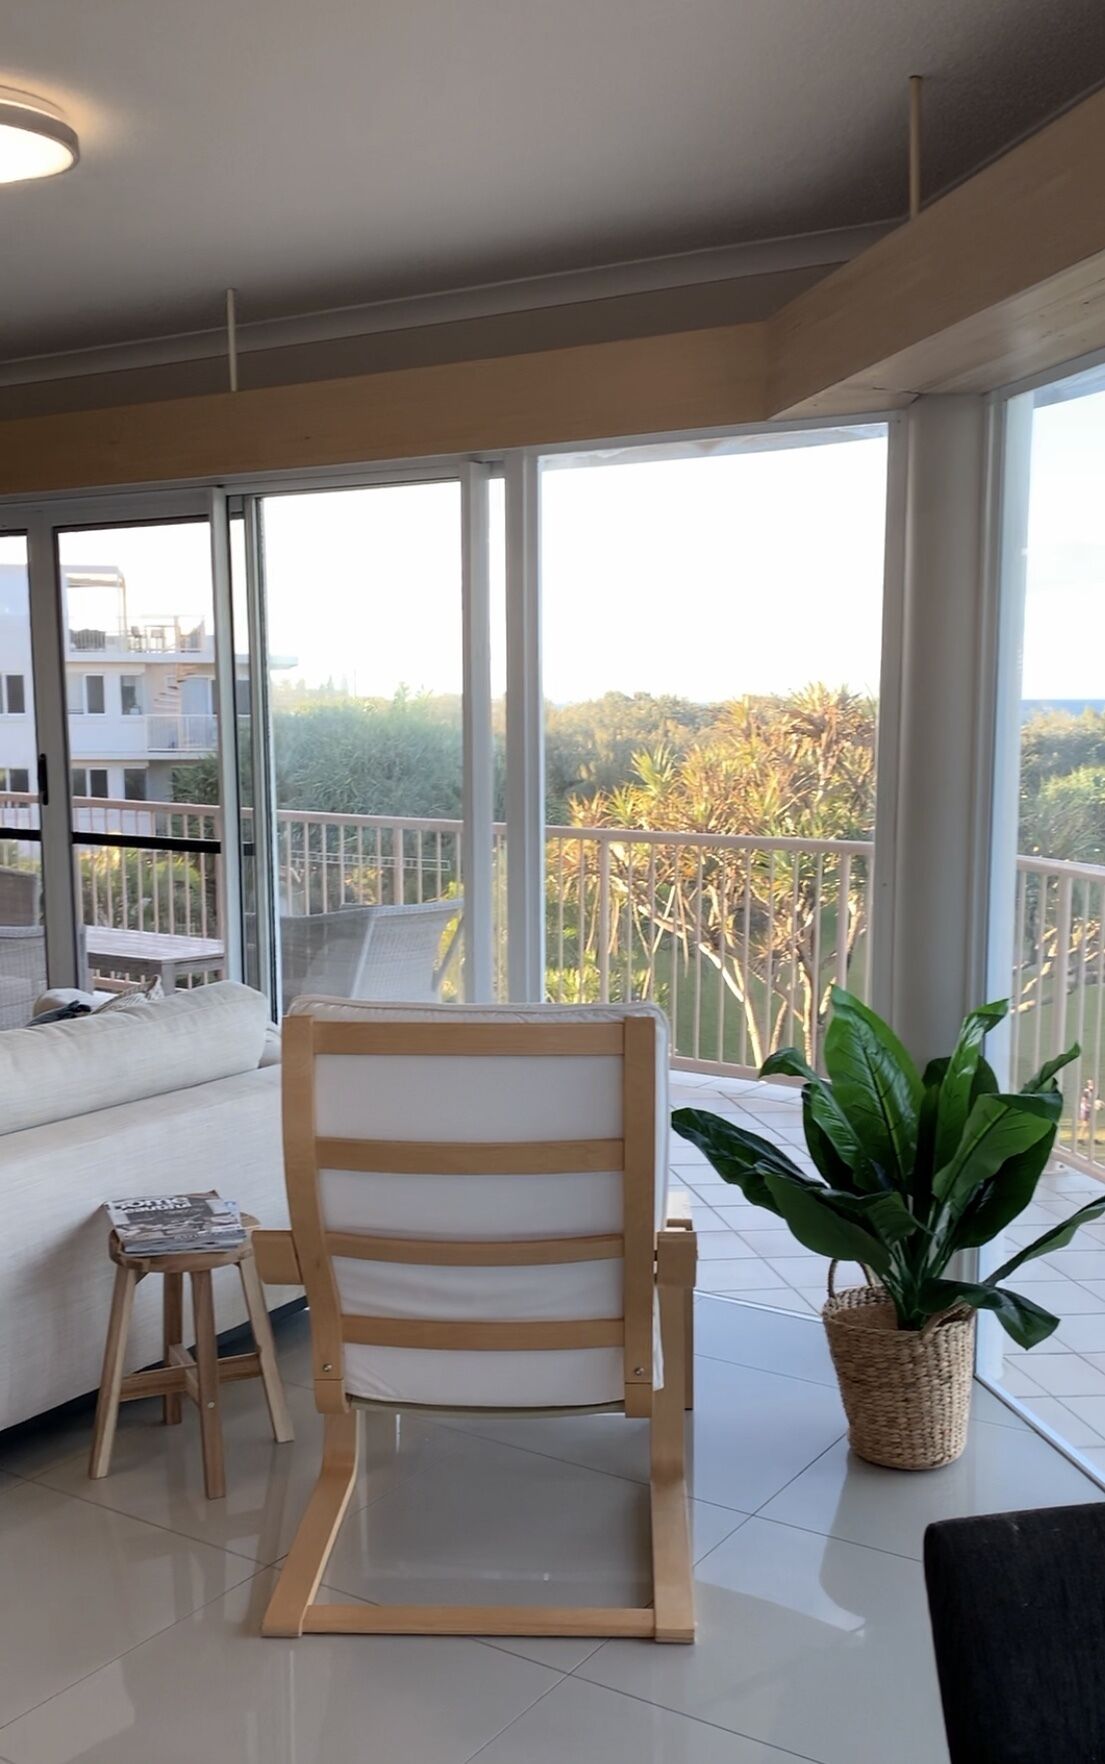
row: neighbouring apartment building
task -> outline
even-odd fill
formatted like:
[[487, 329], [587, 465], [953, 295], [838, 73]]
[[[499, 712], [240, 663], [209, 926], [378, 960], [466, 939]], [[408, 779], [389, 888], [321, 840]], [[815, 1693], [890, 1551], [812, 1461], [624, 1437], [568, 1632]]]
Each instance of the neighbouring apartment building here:
[[[214, 638], [203, 616], [134, 614], [128, 606], [126, 580], [118, 567], [62, 568], [66, 684], [72, 791], [74, 798], [173, 801], [172, 773], [216, 751]], [[37, 750], [32, 704], [31, 653], [26, 610], [26, 573], [22, 566], [0, 565], [0, 791], [20, 792], [34, 789]]]

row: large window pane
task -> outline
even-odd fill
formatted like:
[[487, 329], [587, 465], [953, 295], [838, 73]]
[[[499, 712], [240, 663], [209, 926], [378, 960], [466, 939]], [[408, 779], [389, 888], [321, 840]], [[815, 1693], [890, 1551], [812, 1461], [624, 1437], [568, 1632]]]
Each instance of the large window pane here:
[[[65, 531], [57, 535], [63, 607], [73, 824], [82, 925], [81, 962], [90, 985], [111, 988], [159, 978], [167, 988], [218, 977], [223, 971], [218, 854], [211, 843], [222, 839], [214, 703], [215, 656], [210, 531], [206, 520]], [[137, 843], [169, 839], [186, 842], [187, 849]]]
[[548, 994], [555, 999], [653, 998], [669, 1012], [676, 1055], [695, 1063], [754, 1069], [773, 1046], [796, 1041], [817, 1058], [833, 980], [867, 991], [876, 719], [881, 646], [886, 464], [886, 430], [870, 428], [677, 448], [644, 448], [545, 460], [542, 478], [542, 566], [548, 834]]
[[265, 593], [276, 804], [276, 877], [283, 1004], [304, 993], [417, 1000], [456, 998], [463, 988], [462, 816], [463, 806], [461, 491], [456, 480], [264, 498], [262, 507]]
[[[996, 875], [993, 964], [1012, 1000], [1003, 1054], [1015, 1085], [1023, 1084], [1043, 1063], [1077, 1043], [1082, 1051], [1062, 1072], [1063, 1110], [1054, 1160], [1040, 1181], [1033, 1202], [981, 1256], [987, 1272], [1105, 1189], [1105, 938], [1105, 503], [1105, 376], [1095, 372], [1016, 398], [1007, 408], [1006, 548], [1003, 563], [1004, 711], [999, 732], [994, 871]], [[1105, 1236], [1092, 1224], [1069, 1245], [1028, 1264], [1006, 1283], [1059, 1318], [1057, 1331], [1030, 1354], [1020, 1353], [990, 1320], [983, 1322], [982, 1368], [1105, 1473]]]
[[39, 828], [37, 784], [37, 745], [33, 698], [29, 590], [26, 539], [21, 535], [0, 535], [0, 1029], [21, 1026], [30, 1020], [34, 1004], [46, 987], [46, 950], [41, 907], [41, 856], [38, 841], [19, 835]]

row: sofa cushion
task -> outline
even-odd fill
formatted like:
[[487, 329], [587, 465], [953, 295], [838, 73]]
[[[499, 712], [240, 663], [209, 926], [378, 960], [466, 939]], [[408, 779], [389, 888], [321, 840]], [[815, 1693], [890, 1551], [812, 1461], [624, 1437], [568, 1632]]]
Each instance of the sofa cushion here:
[[236, 982], [220, 982], [121, 1011], [34, 1028], [12, 1029], [0, 1035], [0, 1134], [7, 1134], [251, 1071], [259, 1066], [265, 1048], [269, 1009], [262, 995]]

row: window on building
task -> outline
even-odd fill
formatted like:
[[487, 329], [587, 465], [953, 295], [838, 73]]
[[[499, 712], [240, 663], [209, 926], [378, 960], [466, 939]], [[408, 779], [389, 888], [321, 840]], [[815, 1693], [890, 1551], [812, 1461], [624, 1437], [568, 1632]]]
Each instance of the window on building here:
[[71, 780], [72, 794], [76, 797], [106, 799], [109, 795], [107, 768], [97, 767], [88, 768], [82, 767], [71, 768]]
[[29, 793], [29, 769], [17, 767], [11, 768], [0, 768], [0, 791], [15, 793]]
[[90, 674], [85, 677], [85, 701], [88, 714], [104, 714], [106, 706], [105, 683], [105, 676], [96, 674]]
[[120, 680], [121, 710], [124, 716], [141, 714], [143, 710], [142, 676], [138, 675], [123, 675]]
[[11, 715], [24, 714], [26, 710], [25, 680], [23, 674], [9, 674], [0, 679], [0, 711]]
[[147, 773], [145, 768], [124, 768], [124, 795], [127, 800], [142, 801], [147, 800]]

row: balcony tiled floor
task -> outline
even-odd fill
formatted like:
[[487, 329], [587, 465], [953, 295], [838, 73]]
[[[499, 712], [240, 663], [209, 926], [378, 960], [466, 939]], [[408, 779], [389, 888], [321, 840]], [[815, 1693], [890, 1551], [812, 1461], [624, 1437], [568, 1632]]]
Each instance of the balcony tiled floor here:
[[[297, 1441], [273, 1445], [259, 1388], [241, 1383], [226, 1388], [227, 1498], [205, 1501], [194, 1415], [165, 1430], [156, 1401], [125, 1406], [111, 1475], [94, 1485], [85, 1477], [91, 1418], [87, 1411], [0, 1439], [0, 1760], [8, 1764], [517, 1764], [639, 1764], [909, 1764], [947, 1764], [929, 1637], [920, 1557], [923, 1528], [934, 1517], [1099, 1499], [1097, 1487], [986, 1391], [978, 1390], [967, 1455], [950, 1469], [909, 1477], [852, 1459], [823, 1334], [815, 1319], [702, 1295], [697, 1301], [697, 1405], [691, 1436], [699, 1639], [694, 1649], [630, 1642], [311, 1637], [294, 1643], [259, 1638], [260, 1614], [317, 1468], [320, 1442], [303, 1313], [277, 1328]], [[326, 1579], [330, 1597], [478, 1602], [501, 1598], [609, 1603], [640, 1596], [648, 1550], [646, 1426], [617, 1416], [471, 1421], [366, 1415], [363, 1475]]]
[[[1058, 1331], [1031, 1354], [1017, 1351], [1004, 1335], [996, 1338], [1003, 1355], [1001, 1384], [1105, 1474], [1105, 1220], [1084, 1228], [1070, 1246], [1026, 1265], [1011, 1283], [1061, 1318]], [[691, 1193], [700, 1238], [699, 1290], [806, 1315], [819, 1312], [825, 1295], [825, 1258], [804, 1254], [776, 1218], [746, 1202], [740, 1191], [724, 1183], [695, 1149], [672, 1134], [672, 1184]], [[672, 1072], [672, 1107], [695, 1106], [722, 1114], [782, 1146], [802, 1169], [814, 1170], [804, 1150], [798, 1089], [790, 1086]], [[1102, 1192], [1097, 1179], [1060, 1165], [1042, 1178], [1035, 1200], [1006, 1235], [1002, 1259]], [[855, 1265], [840, 1270], [843, 1285], [863, 1279]]]

